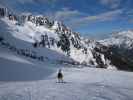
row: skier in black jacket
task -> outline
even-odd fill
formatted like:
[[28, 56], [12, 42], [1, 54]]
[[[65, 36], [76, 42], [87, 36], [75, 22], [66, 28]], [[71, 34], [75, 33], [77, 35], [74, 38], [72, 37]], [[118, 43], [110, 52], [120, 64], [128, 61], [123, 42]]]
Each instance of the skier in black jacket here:
[[58, 80], [59, 83], [63, 83], [63, 76], [62, 71], [63, 70], [59, 69], [58, 74], [57, 76]]

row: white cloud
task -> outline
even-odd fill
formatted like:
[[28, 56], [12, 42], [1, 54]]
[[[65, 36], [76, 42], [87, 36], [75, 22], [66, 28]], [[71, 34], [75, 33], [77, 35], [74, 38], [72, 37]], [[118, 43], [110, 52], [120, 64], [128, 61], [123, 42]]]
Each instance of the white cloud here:
[[[106, 21], [112, 20], [118, 18], [119, 15], [120, 17], [120, 13], [121, 15], [123, 11], [121, 9], [117, 9], [117, 10], [106, 12], [95, 16], [95, 19], [92, 20]], [[89, 17], [88, 18], [89, 20]]]
[[22, 4], [29, 3], [33, 3], [35, 1], [33, 0], [17, 0], [18, 2]]
[[77, 10], [71, 10], [67, 8], [62, 8], [62, 10], [54, 12], [53, 17], [54, 15], [54, 19], [64, 21], [68, 20], [66, 21], [68, 21], [72, 19], [73, 18], [79, 17], [80, 16], [84, 14], [82, 13]]
[[126, 12], [126, 14], [131, 15], [133, 16], [133, 9], [129, 10]]
[[83, 25], [87, 25], [91, 23], [98, 22], [111, 21], [119, 18], [120, 16], [123, 12], [123, 10], [119, 9], [117, 10], [111, 11], [103, 13], [96, 15], [83, 17], [73, 20], [70, 25], [72, 26], [70, 27], [75, 27], [73, 28], [78, 27], [79, 27]]
[[99, 0], [101, 4], [109, 7], [113, 9], [119, 7], [122, 0]]
[[133, 23], [133, 19], [128, 19], [128, 21], [131, 25]]

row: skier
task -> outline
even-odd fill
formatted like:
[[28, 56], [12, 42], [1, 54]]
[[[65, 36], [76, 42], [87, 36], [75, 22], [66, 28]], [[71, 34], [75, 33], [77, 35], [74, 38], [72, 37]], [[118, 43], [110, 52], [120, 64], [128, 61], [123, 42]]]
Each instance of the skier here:
[[58, 83], [63, 83], [63, 76], [62, 71], [63, 70], [59, 69], [57, 77], [58, 79]]

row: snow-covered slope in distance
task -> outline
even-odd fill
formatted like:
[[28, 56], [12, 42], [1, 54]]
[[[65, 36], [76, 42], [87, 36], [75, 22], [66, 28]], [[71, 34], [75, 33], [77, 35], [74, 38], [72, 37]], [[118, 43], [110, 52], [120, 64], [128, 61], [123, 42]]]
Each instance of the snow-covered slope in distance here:
[[122, 45], [126, 48], [130, 48], [128, 49], [133, 48], [133, 30], [127, 30], [129, 31], [125, 31], [117, 32], [113, 33], [111, 37], [107, 39], [102, 40], [99, 42], [107, 46], [110, 45], [122, 46]]

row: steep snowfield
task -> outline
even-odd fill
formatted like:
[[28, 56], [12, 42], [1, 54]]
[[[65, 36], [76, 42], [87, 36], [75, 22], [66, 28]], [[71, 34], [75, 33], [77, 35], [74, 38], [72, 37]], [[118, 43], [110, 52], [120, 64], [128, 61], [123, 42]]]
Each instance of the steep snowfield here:
[[9, 27], [10, 31], [11, 29], [11, 34], [16, 38], [29, 42], [33, 43], [35, 39], [39, 39], [40, 35], [45, 34], [43, 35], [47, 34], [51, 37], [53, 37], [57, 39], [58, 39], [57, 34], [54, 33], [54, 30], [50, 30], [47, 28], [43, 26], [37, 26], [31, 22], [25, 22], [23, 26], [17, 25], [17, 21], [12, 21], [10, 20], [6, 17], [1, 20], [6, 23]]
[[[40, 39], [41, 35], [45, 35], [46, 33], [51, 39], [51, 37], [58, 41], [59, 41], [59, 37], [57, 33], [54, 31], [59, 27], [56, 21], [55, 22], [53, 26], [51, 27], [53, 28], [48, 29], [47, 27], [43, 26], [37, 26], [31, 22], [25, 22], [23, 26], [16, 25], [17, 22], [15, 21], [10, 20], [6, 17], [0, 20], [0, 25], [1, 25], [0, 27], [4, 30], [0, 33], [3, 34], [7, 41], [8, 40], [10, 42], [14, 41], [14, 45], [21, 46], [19, 47], [23, 48], [23, 46], [29, 48], [29, 46], [31, 47], [32, 43], [33, 43], [37, 40], [40, 41]], [[84, 62], [80, 60], [79, 59], [79, 55], [82, 55], [83, 54], [81, 50], [78, 50], [72, 46], [72, 51], [70, 55], [71, 55], [70, 59], [72, 60], [73, 58], [76, 62], [77, 61]], [[58, 54], [66, 56], [66, 55], [61, 49], [56, 46], [52, 46], [47, 50], [52, 50], [58, 53]], [[91, 57], [90, 56], [86, 57], [88, 55], [83, 55], [83, 60], [85, 60], [86, 58], [90, 58], [88, 59], [87, 59], [88, 61]], [[49, 54], [54, 56], [54, 55], [49, 53], [45, 53], [45, 54]], [[4, 23], [5, 24], [3, 28], [2, 23]], [[40, 48], [40, 50], [43, 50], [43, 48]], [[20, 43], [20, 41], [24, 41], [23, 42]], [[38, 47], [37, 50], [35, 51], [38, 51]], [[22, 43], [24, 42], [25, 40], [25, 43]], [[34, 48], [32, 48], [32, 49], [36, 49]], [[18, 42], [15, 41], [17, 40]], [[30, 45], [26, 45], [29, 44], [30, 44]], [[46, 47], [45, 49], [47, 49]], [[58, 58], [57, 56], [56, 58]], [[68, 58], [67, 56], [66, 58]]]
[[[11, 45], [12, 46], [16, 47], [18, 49], [23, 49], [27, 50], [26, 49], [31, 52], [33, 51], [34, 52], [39, 56], [42, 56], [47, 59], [51, 61], [52, 62], [64, 60], [65, 61], [73, 61], [72, 59], [68, 57], [63, 53], [62, 54], [61, 49], [59, 52], [59, 49], [55, 48], [50, 48], [52, 49], [46, 48], [35, 48], [32, 46], [32, 42], [34, 42], [34, 38], [33, 40], [32, 35], [36, 35], [35, 37], [39, 36], [39, 33], [36, 33], [35, 29], [38, 29], [34, 27], [34, 24], [30, 23], [31, 24], [26, 24], [24, 28], [23, 26], [18, 26], [14, 24], [16, 22], [12, 21], [7, 20], [9, 19], [3, 18], [5, 19], [0, 20], [0, 25], [1, 29], [0, 32], [0, 36], [4, 37], [5, 41]], [[38, 30], [43, 31], [42, 29], [46, 30], [45, 29], [45, 27], [41, 29]], [[25, 27], [28, 27], [27, 30]], [[31, 31], [30, 28], [30, 27], [32, 27]], [[18, 28], [22, 28], [22, 30], [20, 29]], [[54, 37], [56, 36], [50, 35]], [[31, 33], [29, 31], [30, 29]], [[8, 23], [5, 23], [6, 22]], [[20, 31], [17, 31], [18, 30]]]

